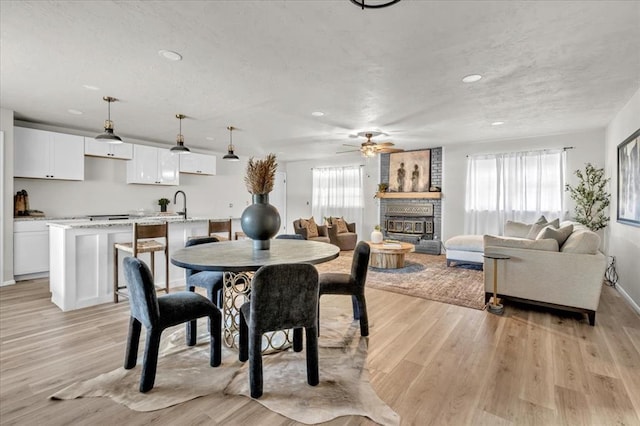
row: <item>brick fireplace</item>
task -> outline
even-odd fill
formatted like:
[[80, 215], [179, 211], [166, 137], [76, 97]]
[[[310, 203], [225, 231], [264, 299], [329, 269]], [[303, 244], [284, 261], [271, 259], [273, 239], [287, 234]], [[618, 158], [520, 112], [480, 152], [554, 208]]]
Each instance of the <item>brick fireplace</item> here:
[[[440, 254], [441, 250], [441, 199], [431, 199], [413, 198], [409, 195], [405, 198], [380, 198], [380, 216], [379, 220], [385, 239], [391, 239], [411, 243], [416, 246], [416, 252], [432, 254]], [[431, 186], [442, 187], [442, 148], [431, 148]], [[383, 154], [381, 158], [381, 182], [389, 183], [389, 162], [390, 154]]]

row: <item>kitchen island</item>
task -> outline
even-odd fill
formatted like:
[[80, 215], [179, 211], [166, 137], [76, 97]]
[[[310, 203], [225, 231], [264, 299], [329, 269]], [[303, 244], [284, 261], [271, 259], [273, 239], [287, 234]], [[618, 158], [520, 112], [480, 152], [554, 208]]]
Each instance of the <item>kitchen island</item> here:
[[[63, 310], [67, 311], [109, 302], [113, 303], [113, 248], [115, 242], [130, 242], [132, 238], [132, 223], [157, 223], [166, 220], [169, 224], [169, 254], [183, 247], [189, 238], [207, 235], [209, 218], [189, 218], [185, 219], [180, 216], [164, 216], [119, 220], [102, 220], [63, 222], [49, 221], [49, 277], [52, 302]], [[170, 264], [169, 271], [169, 287], [184, 286], [185, 270]], [[164, 275], [165, 261], [164, 256], [156, 255], [155, 276], [158, 280], [157, 284], [164, 287], [165, 273]], [[149, 265], [149, 253], [145, 253], [138, 256]], [[124, 283], [123, 268], [119, 268], [119, 282]], [[212, 218], [210, 220], [224, 220]]]

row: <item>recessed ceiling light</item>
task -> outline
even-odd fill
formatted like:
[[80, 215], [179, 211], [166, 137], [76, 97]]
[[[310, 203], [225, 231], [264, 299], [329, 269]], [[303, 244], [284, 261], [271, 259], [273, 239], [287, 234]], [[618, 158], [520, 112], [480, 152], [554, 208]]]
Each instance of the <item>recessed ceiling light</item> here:
[[179, 53], [167, 50], [160, 50], [158, 53], [160, 56], [168, 60], [174, 61], [178, 61], [182, 60], [182, 56]]
[[87, 84], [85, 84], [81, 87], [84, 87], [86, 89], [96, 91], [100, 90], [100, 88], [99, 87]]
[[468, 75], [463, 78], [462, 81], [466, 83], [471, 83], [479, 81], [482, 77], [481, 75], [475, 74], [471, 74], [473, 75]]
[[504, 122], [502, 121], [494, 121], [496, 122], [492, 122], [491, 125], [494, 126], [499, 126], [504, 124]]
[[324, 116], [324, 113], [320, 111], [315, 111], [310, 114], [315, 117], [319, 117]]
[[70, 114], [77, 115], [82, 115], [83, 113], [84, 112], [74, 109], [68, 109], [68, 111]]

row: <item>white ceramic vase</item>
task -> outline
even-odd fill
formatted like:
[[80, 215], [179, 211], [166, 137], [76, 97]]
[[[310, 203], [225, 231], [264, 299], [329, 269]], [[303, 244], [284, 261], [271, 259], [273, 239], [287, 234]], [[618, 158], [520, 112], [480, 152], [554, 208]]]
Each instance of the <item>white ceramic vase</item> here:
[[382, 232], [378, 230], [374, 230], [371, 234], [371, 242], [374, 243], [378, 244], [382, 242], [383, 240], [383, 236]]

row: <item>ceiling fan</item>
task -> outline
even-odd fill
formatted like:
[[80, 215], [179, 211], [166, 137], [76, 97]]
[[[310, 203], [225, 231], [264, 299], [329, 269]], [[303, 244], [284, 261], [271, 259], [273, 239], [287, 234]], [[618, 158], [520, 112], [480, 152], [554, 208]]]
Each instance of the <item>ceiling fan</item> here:
[[[392, 148], [395, 144], [391, 142], [381, 142], [377, 143], [370, 140], [373, 137], [382, 134], [382, 132], [375, 132], [363, 132], [358, 134], [359, 136], [363, 136], [367, 138], [367, 141], [361, 144], [358, 150], [342, 151], [343, 152], [349, 152], [360, 151], [364, 157], [373, 157], [379, 153], [387, 153], [402, 152], [403, 149], [396, 148]], [[343, 144], [344, 146], [357, 147], [356, 145]]]

